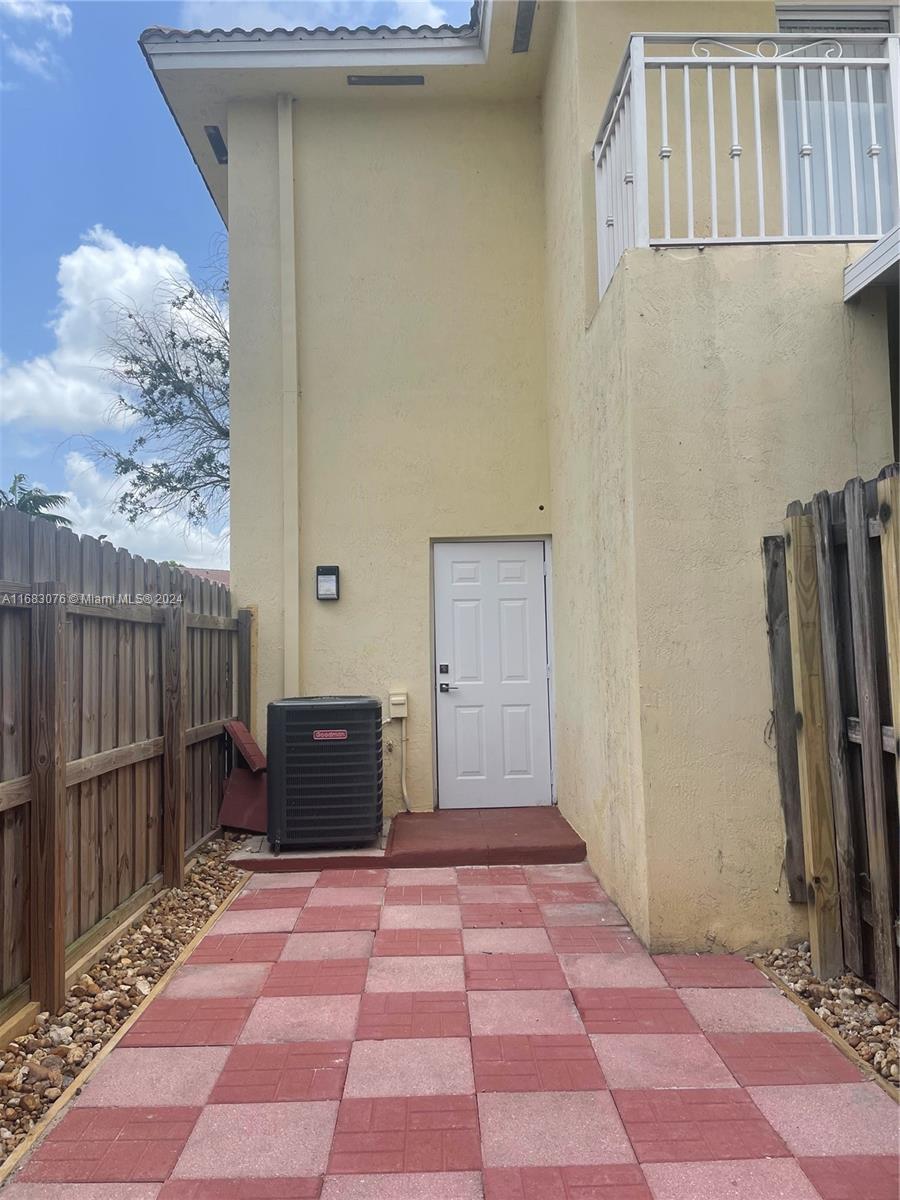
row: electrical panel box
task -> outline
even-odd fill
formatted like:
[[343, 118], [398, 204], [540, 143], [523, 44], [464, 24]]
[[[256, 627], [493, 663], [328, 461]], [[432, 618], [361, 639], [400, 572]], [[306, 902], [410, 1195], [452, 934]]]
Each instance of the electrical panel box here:
[[408, 700], [407, 693], [391, 693], [389, 697], [389, 714], [392, 719], [406, 718], [408, 715]]

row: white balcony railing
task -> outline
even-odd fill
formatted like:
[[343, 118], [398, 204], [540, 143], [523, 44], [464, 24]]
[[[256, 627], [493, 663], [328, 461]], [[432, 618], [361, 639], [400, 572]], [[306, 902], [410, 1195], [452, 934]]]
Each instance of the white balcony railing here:
[[898, 131], [900, 127], [900, 38], [896, 35], [858, 34], [836, 36], [652, 34], [632, 36], [594, 146], [600, 294], [606, 291], [623, 251], [631, 247], [714, 243], [876, 240], [900, 218]]

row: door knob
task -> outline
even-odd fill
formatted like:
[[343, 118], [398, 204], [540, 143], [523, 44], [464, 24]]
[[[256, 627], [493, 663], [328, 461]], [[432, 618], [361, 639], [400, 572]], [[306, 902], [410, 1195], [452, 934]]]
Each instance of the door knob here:
[[445, 682], [439, 682], [439, 689], [441, 693], [447, 693], [452, 690], [458, 690], [458, 686]]

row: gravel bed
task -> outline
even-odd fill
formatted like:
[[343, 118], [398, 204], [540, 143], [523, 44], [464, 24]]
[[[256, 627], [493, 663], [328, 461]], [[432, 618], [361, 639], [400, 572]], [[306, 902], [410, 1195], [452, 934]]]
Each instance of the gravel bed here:
[[877, 1073], [896, 1087], [900, 1087], [900, 1025], [898, 1009], [862, 980], [849, 972], [827, 981], [819, 980], [812, 971], [809, 943], [803, 942], [796, 948], [778, 948], [761, 957], [761, 961], [790, 987], [792, 991], [869, 1064]]
[[27, 1032], [0, 1049], [0, 1164], [17, 1147], [67, 1086], [73, 1082], [139, 1004], [245, 874], [228, 863], [227, 856], [235, 849], [236, 839], [227, 836], [207, 843], [196, 857], [183, 889], [164, 891], [137, 920], [72, 987], [58, 1013], [40, 1012]]

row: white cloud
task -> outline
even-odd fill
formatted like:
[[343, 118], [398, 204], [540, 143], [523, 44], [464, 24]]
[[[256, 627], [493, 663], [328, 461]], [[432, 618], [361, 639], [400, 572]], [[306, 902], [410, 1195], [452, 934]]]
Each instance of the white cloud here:
[[[61, 60], [48, 36], [41, 36], [32, 41], [22, 41], [29, 27], [37, 27], [58, 38], [70, 36], [72, 29], [72, 10], [67, 4], [49, 0], [0, 0], [0, 15], [6, 23], [18, 27], [15, 38], [5, 31], [0, 31], [0, 42], [4, 49], [6, 58], [27, 73], [45, 80], [53, 79], [61, 65]], [[13, 90], [16, 84], [6, 79], [1, 86], [4, 91]]]
[[180, 24], [183, 28], [211, 29], [216, 27], [249, 29], [259, 27], [268, 29], [323, 26], [327, 28], [386, 25], [439, 25], [448, 19], [445, 9], [431, 0], [317, 0], [186, 0], [181, 9]]
[[44, 39], [40, 39], [31, 46], [22, 46], [9, 39], [4, 39], [10, 59], [29, 73], [47, 80], [52, 79], [59, 62], [59, 58], [50, 43]]
[[35, 23], [44, 26], [60, 37], [71, 35], [73, 19], [72, 10], [67, 4], [49, 0], [0, 0], [0, 14], [21, 22]]
[[187, 528], [182, 518], [175, 515], [163, 515], [132, 525], [116, 509], [117, 480], [101, 472], [96, 463], [78, 451], [70, 451], [65, 458], [64, 470], [66, 487], [62, 489], [70, 500], [64, 512], [72, 521], [75, 532], [96, 535], [105, 534], [111, 543], [147, 558], [159, 561], [174, 560], [188, 566], [227, 568], [229, 551], [227, 527], [222, 530]]
[[117, 392], [105, 374], [104, 355], [116, 321], [115, 306], [127, 303], [145, 309], [153, 304], [162, 283], [173, 278], [184, 279], [189, 274], [181, 256], [166, 247], [131, 246], [101, 226], [95, 226], [76, 250], [60, 258], [57, 278], [59, 299], [58, 313], [51, 324], [57, 343], [50, 353], [21, 362], [0, 364], [0, 420], [84, 434], [110, 425], [110, 408]]

